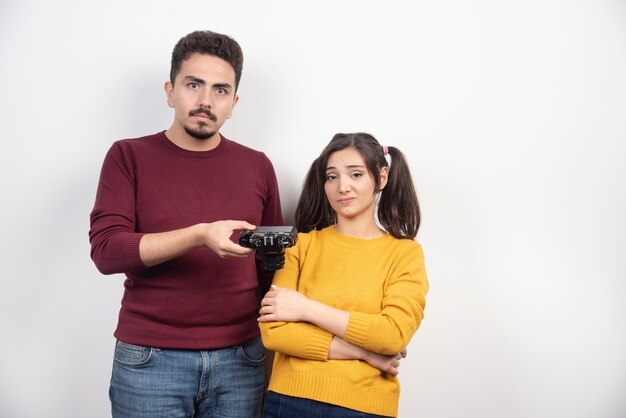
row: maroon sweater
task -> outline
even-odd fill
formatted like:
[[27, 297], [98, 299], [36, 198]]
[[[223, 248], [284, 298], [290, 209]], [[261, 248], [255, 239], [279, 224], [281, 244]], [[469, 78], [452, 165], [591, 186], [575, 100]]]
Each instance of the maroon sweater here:
[[[173, 260], [148, 268], [142, 262], [139, 255], [139, 242], [143, 234], [175, 230], [198, 223], [222, 220], [244, 220], [254, 225], [283, 225], [278, 188], [272, 164], [264, 154], [222, 137], [219, 146], [207, 152], [187, 151], [175, 145], [162, 132], [147, 137], [117, 141], [111, 147], [104, 161], [94, 207], [90, 219], [91, 258], [103, 274], [126, 273], [125, 288], [115, 337], [125, 342], [163, 348], [196, 349], [212, 349], [238, 345], [259, 335], [257, 323], [257, 290], [262, 273], [257, 274], [257, 266], [252, 255], [244, 259], [222, 259], [207, 248], [199, 248]], [[263, 285], [267, 286], [272, 277], [265, 275]], [[230, 239], [237, 240], [237, 231]]]

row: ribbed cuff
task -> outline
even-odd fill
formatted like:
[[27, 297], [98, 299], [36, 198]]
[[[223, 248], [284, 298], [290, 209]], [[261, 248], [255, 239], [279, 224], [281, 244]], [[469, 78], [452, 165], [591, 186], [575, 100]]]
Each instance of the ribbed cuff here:
[[139, 245], [140, 241], [144, 234], [142, 233], [132, 233], [134, 234], [129, 234], [128, 239], [124, 242], [123, 249], [123, 255], [124, 263], [128, 265], [129, 267], [128, 271], [135, 271], [144, 269], [146, 267], [142, 260], [140, 256]]
[[322, 361], [328, 361], [328, 357], [330, 346], [333, 336], [331, 333], [321, 329], [313, 329], [308, 332], [305, 347], [305, 354], [307, 359]]
[[369, 315], [367, 314], [355, 312], [351, 312], [345, 336], [345, 340], [353, 344], [361, 347], [365, 345], [370, 335], [370, 324]]

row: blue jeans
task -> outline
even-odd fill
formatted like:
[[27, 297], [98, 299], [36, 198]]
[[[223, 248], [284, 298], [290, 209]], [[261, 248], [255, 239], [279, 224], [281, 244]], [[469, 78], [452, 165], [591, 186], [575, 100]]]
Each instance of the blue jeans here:
[[267, 394], [263, 411], [263, 418], [363, 418], [387, 418], [379, 415], [370, 414], [338, 406], [305, 398], [294, 397], [270, 391]]
[[265, 351], [259, 337], [247, 343], [236, 347], [207, 351], [194, 351], [161, 349], [130, 344], [118, 341], [116, 345], [111, 383], [109, 392], [113, 418], [201, 418], [215, 417], [224, 418], [260, 418], [265, 387], [265, 370], [264, 365]]

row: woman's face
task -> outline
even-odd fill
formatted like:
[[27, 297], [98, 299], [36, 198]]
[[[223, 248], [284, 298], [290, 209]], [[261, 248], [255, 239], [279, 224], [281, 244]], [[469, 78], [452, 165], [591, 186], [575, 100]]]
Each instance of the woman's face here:
[[[370, 220], [374, 223], [375, 191], [378, 189], [374, 183], [374, 179], [367, 169], [363, 157], [355, 148], [347, 148], [330, 155], [327, 163], [325, 189], [326, 196], [331, 206], [337, 215], [338, 223], [344, 220]], [[386, 184], [387, 174], [387, 168], [382, 168], [381, 173], [381, 189]]]

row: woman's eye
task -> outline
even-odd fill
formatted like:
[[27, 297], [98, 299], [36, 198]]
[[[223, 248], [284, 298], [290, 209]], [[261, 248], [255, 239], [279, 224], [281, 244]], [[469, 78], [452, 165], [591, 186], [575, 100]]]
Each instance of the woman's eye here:
[[361, 177], [363, 174], [359, 172], [356, 172], [351, 175], [354, 177]]
[[336, 175], [328, 175], [326, 178], [327, 181], [330, 181], [336, 179]]

